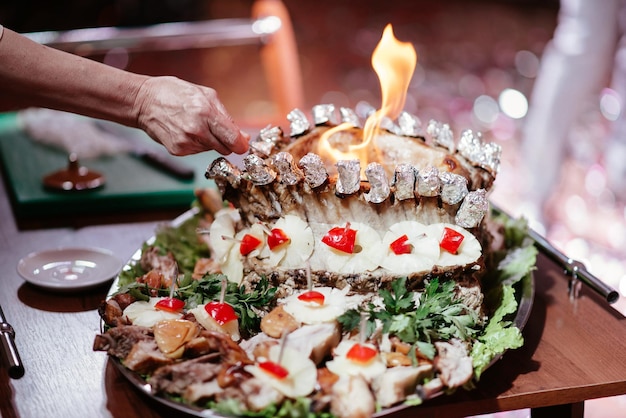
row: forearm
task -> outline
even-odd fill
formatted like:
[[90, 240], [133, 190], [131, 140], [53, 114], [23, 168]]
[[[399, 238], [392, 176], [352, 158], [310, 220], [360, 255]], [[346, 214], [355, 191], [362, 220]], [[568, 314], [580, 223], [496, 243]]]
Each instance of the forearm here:
[[47, 107], [115, 121], [131, 126], [136, 126], [137, 120], [135, 101], [139, 88], [148, 77], [120, 70], [95, 61], [53, 49], [34, 42], [6, 28], [0, 40], [0, 109], [7, 109], [17, 106], [30, 106]]

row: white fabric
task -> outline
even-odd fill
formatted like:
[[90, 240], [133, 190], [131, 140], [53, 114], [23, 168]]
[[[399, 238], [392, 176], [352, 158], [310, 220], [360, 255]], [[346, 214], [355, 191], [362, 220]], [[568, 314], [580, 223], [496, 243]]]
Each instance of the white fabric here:
[[[528, 185], [527, 196], [539, 206], [543, 205], [557, 183], [566, 150], [566, 141], [571, 130], [592, 99], [597, 103], [601, 88], [611, 86], [622, 97], [622, 106], [626, 105], [626, 45], [623, 38], [626, 26], [625, 0], [561, 0], [558, 24], [551, 42], [547, 45], [542, 58], [541, 67], [532, 92], [529, 111], [525, 126], [522, 153], [526, 164]], [[626, 145], [626, 125], [623, 113], [615, 123], [614, 132]], [[626, 161], [621, 165], [626, 167]]]

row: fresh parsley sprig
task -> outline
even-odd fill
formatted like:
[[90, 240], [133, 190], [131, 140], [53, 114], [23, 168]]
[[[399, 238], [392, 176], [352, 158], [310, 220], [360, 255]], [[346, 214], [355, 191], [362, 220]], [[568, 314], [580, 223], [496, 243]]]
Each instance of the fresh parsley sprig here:
[[[237, 314], [242, 335], [247, 337], [259, 333], [261, 317], [260, 312], [267, 310], [275, 304], [275, 295], [277, 288], [271, 287], [267, 278], [262, 278], [251, 291], [233, 282], [227, 282], [224, 301], [232, 306]], [[191, 274], [187, 273], [178, 280], [178, 286], [174, 292], [174, 297], [185, 301], [185, 309], [192, 309], [199, 305], [218, 300], [221, 295], [222, 283], [226, 276], [219, 274], [208, 274], [198, 280], [192, 278]], [[134, 281], [121, 287], [117, 293], [128, 293], [138, 300], [148, 301], [151, 296], [169, 296], [171, 289], [161, 288], [153, 288], [144, 283]]]
[[[372, 333], [377, 321], [382, 324], [382, 332], [396, 336], [405, 342], [411, 344], [423, 354], [433, 359], [435, 353], [434, 342], [441, 340], [448, 340], [454, 337], [467, 341], [479, 333], [478, 317], [475, 311], [466, 306], [462, 301], [455, 297], [454, 290], [455, 283], [451, 280], [440, 283], [438, 278], [430, 280], [421, 294], [407, 291], [406, 286], [406, 278], [400, 278], [392, 283], [391, 290], [381, 290], [380, 294], [384, 304], [384, 309], [380, 309], [370, 304], [366, 310], [368, 314], [368, 333]], [[356, 328], [360, 314], [357, 310], [351, 310], [338, 318], [345, 330], [350, 331]]]
[[[239, 318], [240, 332], [245, 336], [253, 335], [259, 332], [261, 317], [258, 312], [265, 310], [274, 304], [276, 288], [270, 286], [269, 282], [266, 278], [262, 278], [251, 291], [233, 282], [227, 282], [224, 301], [232, 306]], [[226, 276], [219, 274], [209, 274], [198, 280], [194, 280], [189, 277], [180, 282], [176, 292], [177, 296], [186, 302], [186, 308], [191, 309], [199, 305], [218, 300], [220, 296], [222, 283]]]

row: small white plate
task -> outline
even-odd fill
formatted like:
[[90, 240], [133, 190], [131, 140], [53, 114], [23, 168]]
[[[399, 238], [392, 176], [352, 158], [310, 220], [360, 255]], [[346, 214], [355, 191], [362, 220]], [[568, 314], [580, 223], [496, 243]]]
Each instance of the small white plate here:
[[106, 282], [114, 278], [119, 272], [123, 263], [108, 250], [96, 248], [61, 248], [31, 253], [18, 262], [17, 271], [26, 281], [34, 285], [51, 290], [76, 290], [89, 288]]

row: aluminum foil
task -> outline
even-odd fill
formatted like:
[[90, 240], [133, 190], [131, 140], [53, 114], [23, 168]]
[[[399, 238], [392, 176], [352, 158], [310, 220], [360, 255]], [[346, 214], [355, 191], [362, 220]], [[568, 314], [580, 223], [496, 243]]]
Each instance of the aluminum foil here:
[[441, 172], [439, 176], [441, 184], [441, 198], [442, 202], [452, 205], [454, 205], [462, 201], [464, 197], [468, 194], [467, 179], [460, 175], [447, 172]]
[[295, 137], [303, 134], [309, 131], [311, 127], [310, 123], [305, 114], [299, 109], [293, 109], [287, 116], [288, 121], [290, 121], [290, 136]]
[[455, 217], [456, 224], [465, 228], [473, 228], [479, 225], [489, 209], [489, 204], [486, 195], [486, 191], [483, 189], [479, 189], [475, 191], [469, 192], [463, 201]]
[[493, 174], [497, 174], [499, 172], [502, 149], [500, 145], [492, 142], [483, 144], [483, 159], [484, 159], [482, 163], [484, 167], [492, 171]]
[[361, 124], [359, 117], [353, 109], [345, 107], [341, 107], [340, 110], [341, 118], [342, 122], [351, 124], [353, 126], [358, 128], [362, 127]]
[[386, 116], [383, 116], [379, 121], [379, 127], [388, 131], [395, 134], [399, 135], [400, 128], [394, 123], [392, 119]]
[[415, 197], [414, 193], [416, 180], [416, 170], [411, 164], [405, 163], [397, 165], [394, 174], [393, 185], [395, 189], [394, 194], [395, 198], [399, 200], [407, 200]]
[[397, 124], [399, 129], [399, 134], [410, 137], [417, 137], [421, 135], [421, 123], [420, 119], [416, 116], [412, 115], [407, 112], [403, 111], [400, 115], [397, 120]]
[[360, 190], [360, 161], [356, 159], [354, 160], [341, 160], [336, 163], [338, 174], [336, 185], [336, 193], [340, 195], [347, 195], [355, 193]]
[[312, 188], [318, 187], [325, 183], [328, 177], [328, 173], [322, 160], [319, 155], [312, 153], [308, 153], [302, 157], [299, 162], [299, 166], [303, 169], [305, 181]]
[[472, 163], [490, 171], [494, 174], [498, 173], [500, 162], [501, 148], [498, 144], [492, 143], [483, 143], [481, 134], [468, 129], [462, 132], [458, 147], [459, 152]]
[[318, 104], [320, 105], [315, 105], [312, 109], [313, 120], [315, 125], [321, 125], [328, 124], [337, 125], [338, 123], [336, 116], [335, 110], [335, 106], [332, 104]]
[[417, 175], [417, 191], [420, 196], [430, 197], [439, 195], [440, 191], [441, 182], [440, 182], [438, 169], [435, 167], [431, 167], [419, 171]]
[[368, 164], [365, 170], [365, 174], [370, 186], [370, 191], [364, 195], [366, 201], [373, 203], [381, 203], [389, 197], [390, 193], [390, 188], [387, 176], [384, 167], [379, 163], [373, 162]]
[[256, 155], [250, 154], [244, 158], [243, 162], [249, 179], [254, 185], [265, 185], [269, 184], [275, 180], [277, 173], [268, 166], [263, 159]]
[[430, 120], [427, 127], [427, 132], [432, 139], [433, 143], [446, 149], [450, 152], [454, 152], [455, 145], [452, 131], [449, 125], [444, 123], [438, 122], [434, 120]]
[[287, 152], [280, 152], [273, 156], [272, 161], [274, 168], [279, 172], [279, 181], [283, 184], [290, 185], [294, 185], [300, 182], [305, 177], [302, 171], [297, 167], [291, 154]]
[[356, 114], [362, 119], [366, 120], [368, 118], [376, 112], [376, 108], [370, 104], [364, 101], [362, 101], [356, 104], [355, 110]]
[[249, 142], [250, 148], [256, 153], [263, 156], [263, 157], [267, 157], [271, 155], [275, 149], [277, 144], [283, 139], [283, 133], [281, 127], [275, 127], [269, 126], [262, 129], [257, 137], [253, 139]]
[[224, 157], [219, 157], [212, 162], [205, 172], [205, 177], [208, 179], [214, 179], [220, 188], [221, 190], [224, 182], [228, 183], [235, 188], [239, 186], [241, 178], [241, 171]]

